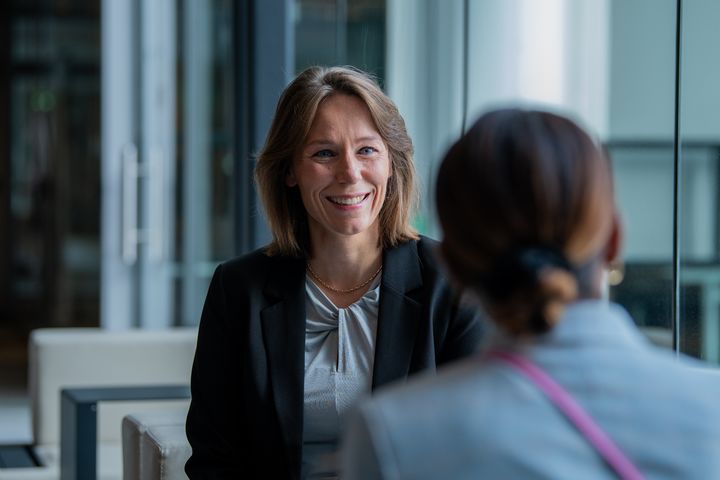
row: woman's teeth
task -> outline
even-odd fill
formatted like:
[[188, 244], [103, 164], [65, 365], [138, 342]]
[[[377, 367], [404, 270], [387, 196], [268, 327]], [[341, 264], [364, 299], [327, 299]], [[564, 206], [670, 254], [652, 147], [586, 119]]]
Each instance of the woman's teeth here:
[[351, 197], [328, 197], [331, 202], [342, 205], [353, 205], [358, 204], [365, 199], [367, 194]]

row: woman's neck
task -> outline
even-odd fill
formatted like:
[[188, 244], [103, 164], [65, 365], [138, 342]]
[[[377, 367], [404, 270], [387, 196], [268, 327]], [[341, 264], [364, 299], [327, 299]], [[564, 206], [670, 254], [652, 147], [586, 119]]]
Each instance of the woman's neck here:
[[598, 299], [607, 297], [607, 280], [604, 274], [606, 267], [603, 262], [598, 259], [583, 266], [580, 270], [576, 272], [576, 278], [578, 282], [578, 299]]
[[364, 232], [357, 235], [311, 235], [312, 248], [311, 255], [308, 261], [313, 272], [324, 282], [339, 290], [351, 289], [365, 281], [371, 275], [379, 269], [382, 263], [382, 252], [377, 235], [370, 232]]

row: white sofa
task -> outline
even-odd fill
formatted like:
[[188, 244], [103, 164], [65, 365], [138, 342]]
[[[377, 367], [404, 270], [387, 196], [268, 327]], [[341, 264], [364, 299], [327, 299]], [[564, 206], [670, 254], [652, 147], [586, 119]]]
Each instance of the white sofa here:
[[[177, 328], [159, 331], [136, 330], [126, 331], [109, 331], [97, 328], [52, 328], [32, 331], [29, 343], [29, 390], [32, 413], [33, 443], [32, 448], [43, 465], [35, 468], [0, 468], [0, 480], [56, 480], [60, 478], [60, 392], [62, 388], [77, 387], [188, 385], [197, 336], [197, 328]], [[121, 421], [128, 413], [146, 410], [165, 410], [169, 408], [187, 408], [188, 400], [149, 402], [111, 402], [98, 404], [97, 451], [97, 478], [104, 480], [118, 480], [122, 478]]]

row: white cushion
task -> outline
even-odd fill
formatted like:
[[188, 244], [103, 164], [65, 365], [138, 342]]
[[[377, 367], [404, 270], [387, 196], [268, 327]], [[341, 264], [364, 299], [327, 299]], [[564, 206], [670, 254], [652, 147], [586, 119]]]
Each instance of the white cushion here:
[[[33, 330], [29, 344], [29, 387], [35, 452], [44, 466], [35, 468], [0, 469], [0, 480], [58, 480], [60, 473], [59, 445], [60, 429], [60, 390], [69, 387], [86, 387], [189, 384], [197, 333], [197, 328], [177, 328], [158, 331], [137, 330], [117, 332], [94, 328], [56, 328]], [[98, 406], [98, 441], [97, 454], [98, 478], [102, 480], [119, 480], [122, 476], [121, 419], [130, 411], [150, 409], [187, 408], [188, 400], [130, 402], [101, 402]]]
[[[138, 330], [126, 331], [109, 331], [97, 328], [57, 328], [35, 330], [31, 333], [29, 353], [30, 358], [29, 387], [32, 412], [34, 443], [48, 445], [59, 444], [60, 416], [60, 389], [68, 387], [101, 386], [189, 384], [191, 369], [197, 334], [197, 328], [179, 328], [157, 331]], [[120, 419], [123, 415], [117, 414], [113, 420], [115, 428], [104, 428], [103, 416], [99, 417], [98, 441], [120, 443]], [[108, 409], [114, 409], [108, 401]]]

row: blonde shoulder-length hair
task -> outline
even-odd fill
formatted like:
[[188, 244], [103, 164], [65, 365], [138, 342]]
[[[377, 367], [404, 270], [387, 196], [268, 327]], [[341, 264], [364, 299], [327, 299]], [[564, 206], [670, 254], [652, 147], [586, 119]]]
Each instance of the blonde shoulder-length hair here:
[[379, 247], [388, 248], [418, 237], [416, 230], [410, 225], [410, 218], [417, 205], [416, 175], [413, 162], [413, 147], [403, 119], [394, 103], [385, 95], [376, 83], [368, 74], [350, 67], [310, 67], [297, 76], [282, 93], [263, 148], [259, 155], [255, 169], [255, 180], [273, 238], [266, 252], [271, 255], [310, 256], [310, 242], [307, 215], [297, 187], [288, 187], [285, 182], [294, 158], [302, 146], [311, 127], [317, 110], [323, 100], [337, 92], [356, 96], [366, 104], [377, 129], [388, 149], [392, 172], [388, 181], [386, 198], [379, 216], [380, 226]]

